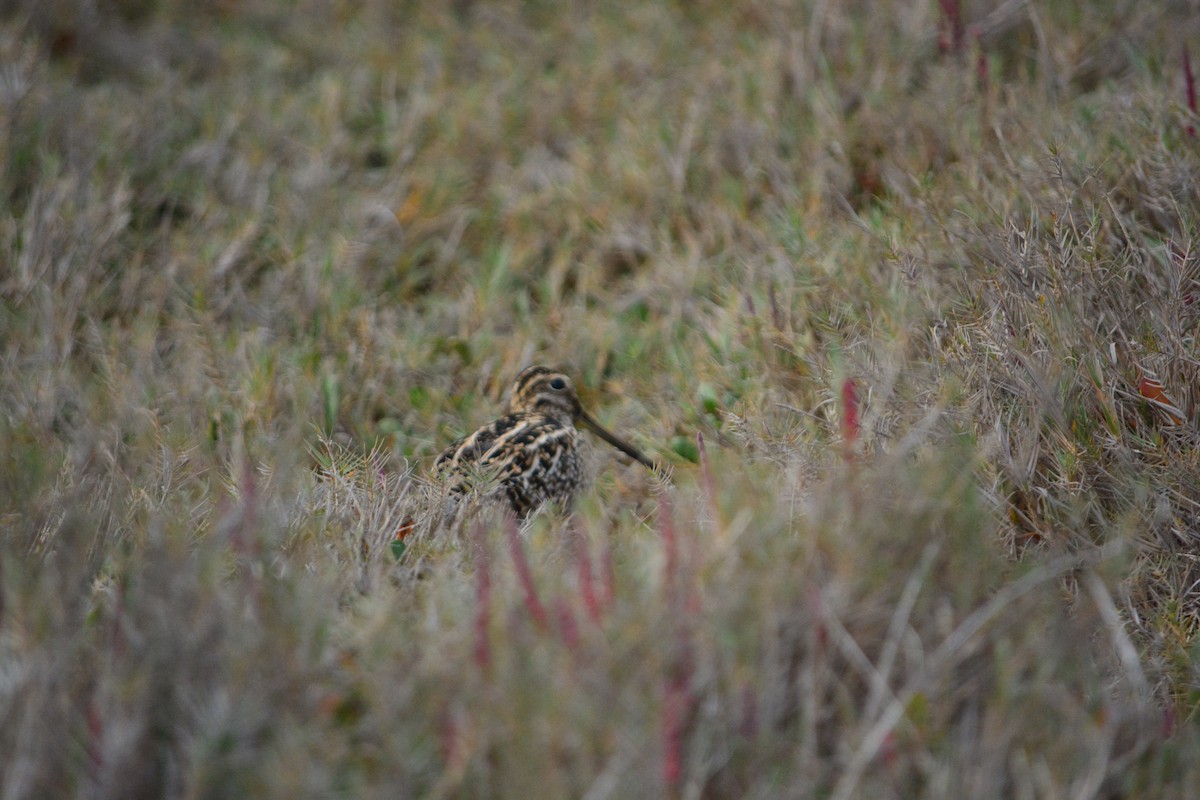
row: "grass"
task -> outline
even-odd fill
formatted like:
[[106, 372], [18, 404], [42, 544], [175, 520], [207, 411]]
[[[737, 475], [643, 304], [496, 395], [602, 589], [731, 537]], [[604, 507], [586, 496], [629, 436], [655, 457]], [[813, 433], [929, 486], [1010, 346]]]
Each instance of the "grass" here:
[[[1200, 156], [1189, 45], [1199, 31], [1184, 4], [788, 3], [650, 3], [114, 2], [103, 7], [15, 1], [0, 8], [0, 710], [0, 794], [4, 797], [1190, 797], [1200, 775], [1200, 530], [1195, 357]], [[596, 447], [597, 481], [571, 518], [545, 513], [521, 529], [485, 507], [445, 528], [429, 464], [450, 440], [494, 415], [513, 375], [536, 362], [566, 365], [599, 420], [672, 468], [663, 480]]]

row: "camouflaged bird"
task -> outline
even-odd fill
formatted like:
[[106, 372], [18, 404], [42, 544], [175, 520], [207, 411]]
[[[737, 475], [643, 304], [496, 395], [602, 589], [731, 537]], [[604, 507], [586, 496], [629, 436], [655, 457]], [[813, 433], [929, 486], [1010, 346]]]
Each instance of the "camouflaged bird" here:
[[496, 482], [496, 488], [488, 495], [507, 500], [514, 512], [522, 518], [546, 502], [555, 501], [569, 508], [577, 492], [585, 483], [584, 463], [580, 451], [581, 437], [575, 423], [581, 423], [602, 439], [652, 470], [658, 467], [640, 452], [605, 429], [583, 410], [573, 383], [567, 375], [543, 366], [531, 366], [520, 373], [514, 383], [507, 414], [453, 443], [435, 462], [435, 471], [451, 480], [450, 491], [461, 494], [471, 489], [473, 480], [482, 475]]

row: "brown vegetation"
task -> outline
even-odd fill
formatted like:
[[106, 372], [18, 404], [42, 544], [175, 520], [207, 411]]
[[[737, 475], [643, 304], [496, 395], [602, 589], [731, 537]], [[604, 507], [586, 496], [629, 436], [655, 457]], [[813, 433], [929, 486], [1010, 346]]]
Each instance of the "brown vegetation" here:
[[[1191, 2], [902, 2], [422, 3], [359, 1], [0, 0], [0, 797], [1189, 797], [1200, 783], [1200, 482], [1196, 338], [1200, 315], [1200, 157], [1192, 64], [1200, 24]], [[670, 482], [597, 451], [598, 480], [572, 520], [545, 513], [520, 529], [485, 509], [443, 528], [426, 469], [439, 449], [496, 413], [504, 387], [528, 363], [564, 363], [600, 421], [674, 469]]]

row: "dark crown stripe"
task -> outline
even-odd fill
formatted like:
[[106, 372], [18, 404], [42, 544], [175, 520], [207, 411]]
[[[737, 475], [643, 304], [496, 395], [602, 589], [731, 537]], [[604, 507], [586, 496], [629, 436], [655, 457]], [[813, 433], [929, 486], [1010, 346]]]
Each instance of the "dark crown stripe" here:
[[515, 394], [521, 394], [530, 386], [541, 378], [548, 375], [553, 374], [552, 370], [543, 366], [535, 366], [525, 370], [518, 378], [515, 389]]

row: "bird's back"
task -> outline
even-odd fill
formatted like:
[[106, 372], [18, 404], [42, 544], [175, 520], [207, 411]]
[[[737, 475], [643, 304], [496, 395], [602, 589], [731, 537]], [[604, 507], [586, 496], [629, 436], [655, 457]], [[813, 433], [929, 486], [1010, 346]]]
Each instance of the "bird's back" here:
[[547, 501], [556, 501], [568, 506], [583, 481], [583, 466], [579, 451], [579, 433], [571, 421], [538, 413], [520, 412], [501, 417], [451, 445], [435, 462], [435, 470], [453, 480], [449, 490], [461, 494], [474, 488], [472, 481], [480, 477], [496, 483], [496, 493], [505, 497], [519, 516], [524, 516]]

